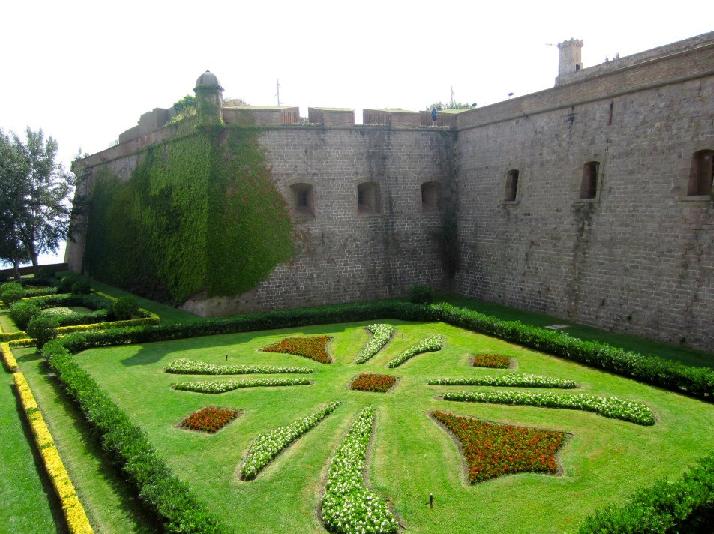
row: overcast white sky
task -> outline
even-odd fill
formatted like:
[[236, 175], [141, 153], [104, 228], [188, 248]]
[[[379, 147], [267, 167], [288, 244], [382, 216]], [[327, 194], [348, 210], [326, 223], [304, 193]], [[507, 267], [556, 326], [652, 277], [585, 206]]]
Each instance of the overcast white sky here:
[[253, 105], [275, 104], [276, 79], [280, 79], [282, 104], [299, 105], [304, 116], [307, 106], [352, 107], [360, 118], [362, 107], [398, 107], [419, 110], [436, 101], [448, 101], [452, 85], [456, 100], [483, 105], [551, 87], [557, 72], [557, 49], [547, 45], [572, 37], [584, 39], [583, 61], [586, 68], [618, 53], [623, 56], [713, 30], [710, 0], [681, 0], [659, 4], [651, 1], [503, 1], [499, 2], [451, 1], [260, 1], [256, 2], [180, 1], [59, 1], [7, 0], [0, 11], [0, 129], [22, 132], [26, 126], [41, 128], [59, 141], [61, 158], [67, 167], [80, 148], [89, 154], [110, 146], [121, 132], [133, 126], [141, 113], [156, 107], [167, 107], [184, 95], [191, 93], [197, 76], [207, 68], [215, 73], [225, 90], [224, 98], [241, 98]]

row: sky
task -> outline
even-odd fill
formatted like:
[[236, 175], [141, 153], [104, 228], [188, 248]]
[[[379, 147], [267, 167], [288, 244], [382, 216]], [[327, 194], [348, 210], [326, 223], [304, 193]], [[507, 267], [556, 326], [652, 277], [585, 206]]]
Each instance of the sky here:
[[[153, 0], [134, 1], [5, 1], [0, 13], [0, 130], [22, 132], [28, 127], [41, 129], [59, 141], [61, 161], [67, 168], [78, 152], [93, 153], [113, 145], [121, 132], [135, 125], [142, 113], [157, 107], [167, 108], [194, 89], [196, 78], [207, 68], [217, 75], [227, 98], [240, 98], [252, 105], [276, 104], [276, 80], [280, 82], [280, 103], [299, 106], [304, 117], [308, 106], [354, 108], [359, 123], [362, 108], [394, 107], [417, 110], [451, 98], [481, 106], [552, 87], [558, 68], [558, 50], [552, 45], [572, 37], [584, 40], [583, 67], [602, 63], [606, 57], [624, 56], [714, 30], [709, 0], [681, 0], [661, 5], [651, 1], [517, 1], [485, 2], [444, 0], [440, 2], [369, 0], [223, 2], [208, 0], [194, 2]], [[57, 256], [43, 256], [42, 263], [57, 262]]]

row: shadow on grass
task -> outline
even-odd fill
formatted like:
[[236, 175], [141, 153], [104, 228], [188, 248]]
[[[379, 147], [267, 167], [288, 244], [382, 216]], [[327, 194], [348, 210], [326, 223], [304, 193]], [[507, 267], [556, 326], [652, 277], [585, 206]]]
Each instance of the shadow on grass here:
[[[62, 408], [71, 421], [73, 429], [77, 432], [88, 453], [100, 462], [96, 470], [90, 474], [104, 481], [119, 498], [119, 508], [132, 524], [132, 531], [138, 533], [145, 534], [162, 531], [160, 524], [153, 514], [144, 508], [137, 496], [136, 489], [122, 478], [122, 474], [117, 465], [111, 462], [102, 449], [95, 431], [86, 421], [81, 413], [72, 400], [65, 392], [52, 373], [48, 372], [47, 363], [41, 362], [40, 369], [42, 376], [53, 389]], [[39, 353], [22, 357], [24, 361], [42, 359]], [[82, 497], [82, 488], [77, 486], [77, 490]]]

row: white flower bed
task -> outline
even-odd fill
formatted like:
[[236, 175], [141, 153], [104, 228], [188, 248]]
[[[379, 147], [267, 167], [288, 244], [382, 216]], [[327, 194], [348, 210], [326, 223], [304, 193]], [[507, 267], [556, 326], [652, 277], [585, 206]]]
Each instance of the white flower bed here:
[[437, 378], [428, 380], [428, 384], [433, 385], [472, 385], [522, 387], [559, 388], [568, 389], [578, 387], [574, 381], [532, 374], [508, 373], [501, 375], [496, 375], [480, 376], [461, 378]]
[[444, 399], [456, 401], [494, 403], [513, 405], [523, 405], [553, 408], [576, 409], [593, 412], [606, 417], [619, 419], [643, 425], [653, 425], [655, 421], [654, 416], [648, 406], [640, 402], [623, 400], [615, 397], [603, 397], [585, 394], [560, 394], [545, 392], [494, 391], [482, 392], [464, 392], [444, 394]]
[[424, 339], [406, 350], [386, 364], [390, 368], [395, 368], [417, 355], [426, 352], [433, 352], [441, 350], [445, 342], [445, 337], [441, 335], [435, 335]]
[[387, 324], [370, 324], [366, 328], [372, 335], [371, 339], [368, 341], [357, 356], [356, 363], [361, 364], [365, 363], [374, 356], [387, 344], [394, 332], [394, 327]]
[[252, 378], [238, 381], [234, 381], [214, 382], [210, 381], [190, 382], [177, 383], [172, 385], [174, 389], [182, 391], [190, 391], [203, 393], [216, 394], [243, 388], [300, 385], [311, 385], [310, 380], [302, 378]]
[[283, 367], [259, 365], [215, 364], [181, 358], [173, 361], [166, 368], [164, 372], [178, 374], [222, 375], [251, 374], [269, 374], [292, 373], [313, 373], [312, 369], [305, 367]]
[[322, 519], [327, 529], [332, 532], [348, 534], [379, 533], [385, 534], [397, 532], [398, 523], [384, 501], [377, 495], [366, 488], [363, 481], [367, 450], [370, 441], [375, 414], [375, 409], [370, 406], [360, 412], [353, 423], [347, 435], [337, 450], [329, 468], [326, 487], [321, 506]]
[[320, 410], [310, 415], [297, 420], [289, 424], [258, 435], [256, 439], [252, 442], [244, 456], [240, 473], [242, 480], [253, 480], [261, 470], [271, 462], [280, 452], [314, 427], [337, 408], [341, 402], [333, 402]]

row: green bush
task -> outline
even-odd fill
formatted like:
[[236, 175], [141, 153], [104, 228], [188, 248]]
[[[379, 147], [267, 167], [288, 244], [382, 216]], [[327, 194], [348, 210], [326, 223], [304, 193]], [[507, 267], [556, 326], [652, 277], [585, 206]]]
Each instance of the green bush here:
[[702, 459], [682, 477], [674, 482], [660, 481], [654, 485], [638, 492], [622, 507], [608, 507], [587, 518], [579, 530], [580, 534], [594, 534], [615, 532], [625, 534], [665, 532], [684, 532], [697, 533], [711, 532], [712, 520], [714, 513], [714, 454], [710, 454]]
[[87, 420], [97, 431], [101, 437], [102, 446], [109, 456], [120, 464], [129, 481], [135, 486], [142, 500], [160, 519], [166, 532], [187, 533], [217, 533], [227, 531], [193, 494], [189, 486], [178, 479], [151, 445], [146, 435], [101, 389], [91, 376], [79, 367], [59, 340], [50, 342], [44, 348], [45, 357], [70, 396], [76, 401]]
[[6, 282], [0, 286], [0, 299], [2, 300], [9, 306], [18, 300], [24, 297], [24, 290], [21, 284], [16, 282]]
[[127, 296], [128, 297], [122, 297], [116, 300], [112, 305], [112, 313], [115, 318], [119, 320], [127, 320], [137, 315], [139, 311], [139, 306], [135, 299]]
[[38, 315], [41, 311], [40, 307], [32, 301], [23, 301], [25, 300], [16, 302], [10, 307], [9, 314], [12, 319], [20, 330], [26, 330], [31, 319]]
[[29, 321], [27, 328], [27, 334], [35, 340], [38, 349], [41, 349], [47, 342], [57, 338], [57, 329], [59, 325], [57, 318], [49, 316], [38, 315]]
[[83, 279], [79, 279], [72, 284], [71, 289], [71, 294], [82, 295], [88, 295], [91, 291], [91, 286], [89, 282]]
[[62, 277], [59, 281], [57, 285], [58, 291], [60, 293], [67, 293], [71, 292], [73, 285], [78, 281], [78, 277], [73, 274], [69, 274]]
[[432, 288], [428, 286], [422, 285], [415, 285], [410, 289], [409, 296], [409, 301], [415, 304], [429, 304], [433, 302], [434, 298], [434, 293]]

